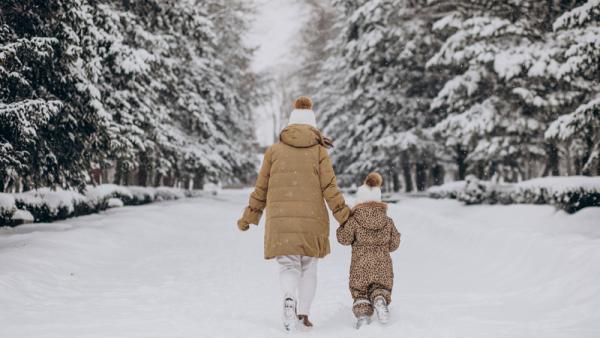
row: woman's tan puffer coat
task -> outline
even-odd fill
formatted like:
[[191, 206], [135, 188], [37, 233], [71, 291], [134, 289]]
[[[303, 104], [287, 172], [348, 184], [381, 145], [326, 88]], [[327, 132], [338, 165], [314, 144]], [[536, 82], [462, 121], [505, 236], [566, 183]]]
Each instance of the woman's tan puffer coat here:
[[262, 166], [258, 176], [255, 188], [250, 197], [249, 203], [237, 225], [243, 230], [250, 224], [258, 224], [265, 206], [267, 211], [264, 247], [264, 255], [267, 260], [282, 255], [301, 255], [322, 258], [330, 252], [329, 233], [329, 218], [324, 199], [339, 223], [344, 223], [348, 218], [350, 211], [336, 183], [336, 179], [327, 150], [328, 142], [324, 139], [319, 130], [308, 125], [292, 124], [284, 129], [280, 135], [280, 142], [271, 146], [265, 153]]

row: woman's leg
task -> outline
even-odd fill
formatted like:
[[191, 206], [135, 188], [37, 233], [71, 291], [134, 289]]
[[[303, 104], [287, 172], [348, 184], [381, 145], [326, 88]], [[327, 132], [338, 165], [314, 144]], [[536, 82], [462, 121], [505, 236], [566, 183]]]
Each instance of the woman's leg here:
[[317, 278], [317, 266], [318, 258], [305, 256], [301, 256], [301, 264], [302, 271], [299, 283], [298, 297], [299, 301], [298, 310], [298, 315], [309, 315], [311, 305], [316, 292]]
[[284, 298], [291, 298], [297, 302], [297, 292], [302, 269], [301, 268], [301, 257], [298, 255], [289, 255], [287, 256], [277, 256], [276, 259], [280, 266], [280, 272], [279, 270], [281, 288], [284, 294]]

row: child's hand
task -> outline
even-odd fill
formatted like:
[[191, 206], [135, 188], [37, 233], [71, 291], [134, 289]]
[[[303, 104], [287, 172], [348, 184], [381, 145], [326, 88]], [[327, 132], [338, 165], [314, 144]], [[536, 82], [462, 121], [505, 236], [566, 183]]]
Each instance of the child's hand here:
[[242, 219], [241, 219], [237, 221], [237, 225], [239, 229], [239, 230], [243, 231], [247, 231], [249, 228], [249, 223]]

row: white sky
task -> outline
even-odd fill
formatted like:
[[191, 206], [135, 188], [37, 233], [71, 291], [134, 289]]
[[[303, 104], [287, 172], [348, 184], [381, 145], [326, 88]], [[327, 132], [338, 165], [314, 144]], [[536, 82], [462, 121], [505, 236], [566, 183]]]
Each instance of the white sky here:
[[[256, 72], [275, 72], [291, 59], [293, 45], [303, 23], [301, 19], [305, 6], [301, 0], [253, 0], [257, 5], [257, 14], [252, 26], [246, 37], [247, 43], [251, 46], [257, 47], [252, 64], [252, 69]], [[266, 107], [257, 107], [253, 113], [256, 121], [256, 132], [259, 143], [264, 145], [273, 143], [273, 122], [268, 113]]]
[[257, 72], [267, 71], [271, 69], [281, 62], [284, 57], [291, 52], [291, 47], [298, 32], [302, 25], [302, 21], [298, 19], [303, 9], [303, 5], [302, 1], [296, 0], [253, 0], [257, 5], [257, 16], [247, 36], [248, 43], [252, 46], [259, 46], [252, 64], [253, 70]]

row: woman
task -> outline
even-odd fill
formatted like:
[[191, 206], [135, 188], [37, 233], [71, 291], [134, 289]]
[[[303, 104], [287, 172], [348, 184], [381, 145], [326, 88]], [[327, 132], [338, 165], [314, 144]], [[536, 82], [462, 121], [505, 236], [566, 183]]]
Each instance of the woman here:
[[326, 256], [330, 251], [329, 236], [329, 219], [324, 199], [328, 205], [337, 221], [342, 224], [348, 219], [350, 211], [337, 185], [335, 176], [327, 150], [331, 146], [331, 142], [322, 136], [316, 125], [315, 115], [312, 109], [312, 101], [307, 97], [300, 97], [295, 101], [288, 125], [281, 133], [279, 142], [266, 150], [255, 188], [250, 197], [249, 204], [238, 223], [239, 230], [246, 231], [250, 224], [258, 224], [265, 206], [267, 210], [264, 249], [265, 260], [275, 258], [280, 266], [280, 281], [284, 296], [283, 320], [285, 331], [295, 330], [298, 322], [304, 327], [313, 327], [308, 318], [311, 304], [315, 294], [317, 278], [316, 272], [318, 259]]

